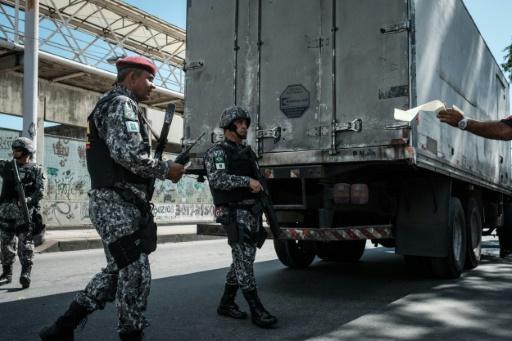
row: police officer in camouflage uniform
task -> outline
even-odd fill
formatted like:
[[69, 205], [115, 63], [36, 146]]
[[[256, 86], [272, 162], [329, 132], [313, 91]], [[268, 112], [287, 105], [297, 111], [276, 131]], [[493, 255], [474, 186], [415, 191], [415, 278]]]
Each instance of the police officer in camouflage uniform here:
[[[22, 266], [21, 275], [19, 281], [23, 288], [29, 288], [31, 281], [31, 272], [33, 261], [34, 244], [32, 233], [32, 226], [25, 222], [15, 185], [15, 170], [12, 161], [0, 160], [0, 175], [3, 179], [2, 191], [0, 195], [0, 237], [3, 271], [0, 277], [0, 286], [12, 282], [12, 267], [15, 260], [16, 250]], [[33, 143], [29, 138], [19, 137], [13, 141], [12, 146], [13, 156], [17, 163], [20, 178], [26, 199], [30, 217], [40, 209], [39, 203], [43, 196], [44, 190], [44, 175], [41, 167], [30, 161], [34, 152]]]
[[89, 205], [90, 218], [102, 240], [107, 260], [107, 266], [92, 278], [84, 290], [77, 295], [66, 312], [51, 326], [43, 329], [39, 334], [43, 340], [73, 340], [74, 330], [87, 315], [98, 309], [103, 309], [106, 303], [116, 300], [119, 336], [121, 340], [141, 340], [143, 336], [143, 329], [149, 325], [144, 315], [150, 289], [151, 277], [148, 254], [156, 248], [156, 231], [148, 198], [148, 188], [152, 180], [156, 178], [178, 181], [184, 172], [183, 166], [171, 161], [158, 161], [151, 158], [148, 133], [143, 124], [140, 108], [138, 102], [149, 98], [156, 69], [152, 62], [142, 57], [126, 57], [117, 61], [118, 77], [115, 87], [101, 98], [88, 118], [89, 123], [88, 140], [86, 147], [88, 168], [91, 178], [91, 187]]
[[266, 233], [261, 224], [262, 213], [257, 204], [257, 193], [263, 190], [261, 184], [257, 179], [257, 166], [254, 153], [250, 147], [243, 145], [242, 141], [246, 139], [251, 120], [248, 114], [242, 107], [233, 106], [224, 110], [221, 116], [219, 127], [224, 129], [225, 140], [217, 143], [206, 152], [204, 159], [204, 163], [215, 207], [215, 214], [217, 221], [222, 224], [228, 235], [228, 242], [231, 247], [233, 261], [226, 277], [225, 289], [217, 310], [217, 314], [238, 319], [243, 319], [247, 317], [247, 313], [240, 311], [235, 301], [236, 293], [240, 287], [250, 307], [252, 322], [261, 327], [267, 328], [277, 323], [277, 319], [265, 310], [258, 297], [253, 267], [257, 245], [262, 243], [266, 237]]

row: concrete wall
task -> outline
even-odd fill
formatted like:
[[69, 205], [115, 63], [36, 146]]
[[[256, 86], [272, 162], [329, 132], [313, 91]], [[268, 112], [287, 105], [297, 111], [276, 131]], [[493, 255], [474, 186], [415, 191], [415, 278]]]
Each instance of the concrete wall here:
[[[87, 121], [87, 117], [102, 94], [40, 79], [39, 82], [39, 115], [44, 115], [45, 120], [63, 124], [82, 127], [86, 127]], [[0, 113], [22, 116], [23, 74], [12, 72], [0, 72], [0, 86], [2, 90], [0, 93]], [[180, 144], [183, 133], [183, 121], [182, 117], [175, 115], [168, 137], [170, 143]], [[148, 117], [158, 132], [163, 122], [163, 112], [155, 109], [148, 109]]]
[[[59, 123], [85, 127], [87, 114], [92, 110], [101, 94], [39, 79], [39, 114], [44, 116], [46, 121], [51, 121]], [[13, 115], [22, 116], [23, 76], [22, 74], [11, 72], [0, 73], [0, 85], [3, 90], [0, 94], [0, 112]]]

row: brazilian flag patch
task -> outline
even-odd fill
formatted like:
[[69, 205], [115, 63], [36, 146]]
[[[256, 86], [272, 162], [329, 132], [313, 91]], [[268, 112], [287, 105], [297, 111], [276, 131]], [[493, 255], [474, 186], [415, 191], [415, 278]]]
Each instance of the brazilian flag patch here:
[[225, 168], [225, 162], [223, 157], [222, 156], [218, 156], [214, 158], [215, 168], [218, 170], [224, 170]]

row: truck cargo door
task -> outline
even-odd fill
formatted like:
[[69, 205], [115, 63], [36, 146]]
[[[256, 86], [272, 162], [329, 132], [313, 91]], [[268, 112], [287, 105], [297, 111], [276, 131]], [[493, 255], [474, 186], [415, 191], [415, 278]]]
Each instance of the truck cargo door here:
[[234, 67], [235, 63], [234, 42], [236, 15], [236, 8], [233, 1], [205, 0], [189, 0], [187, 12], [187, 43], [186, 66], [185, 116], [184, 138], [192, 139], [200, 135], [202, 131], [207, 131], [208, 137], [202, 139], [200, 144], [194, 148], [195, 152], [202, 152], [211, 145], [210, 138], [213, 128], [218, 126], [219, 117], [223, 109], [234, 104]]
[[276, 1], [262, 0], [260, 11], [261, 56], [260, 75], [261, 86], [260, 95], [260, 130], [258, 139], [260, 150], [266, 152], [323, 149], [328, 148], [328, 131], [320, 132], [320, 126], [328, 127], [330, 122], [329, 85], [329, 70], [324, 69], [328, 66], [330, 52], [329, 48], [330, 24], [321, 18], [327, 15], [325, 5], [331, 2], [304, 0], [282, 0]]
[[358, 118], [362, 120], [362, 132], [339, 131], [336, 135], [337, 149], [352, 147], [388, 145], [394, 139], [401, 137], [401, 130], [385, 130], [385, 127], [396, 122], [393, 118], [393, 108], [409, 108], [409, 41], [408, 0], [343, 0], [335, 2], [336, 32], [336, 122], [342, 124]]

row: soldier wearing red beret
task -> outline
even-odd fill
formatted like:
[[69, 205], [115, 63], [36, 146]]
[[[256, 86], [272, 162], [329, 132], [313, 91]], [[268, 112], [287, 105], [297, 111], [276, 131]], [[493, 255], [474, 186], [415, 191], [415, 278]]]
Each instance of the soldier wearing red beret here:
[[150, 290], [151, 276], [148, 254], [156, 249], [156, 230], [148, 196], [149, 185], [154, 178], [178, 181], [184, 172], [183, 166], [171, 161], [161, 161], [151, 158], [148, 132], [144, 125], [139, 106], [139, 101], [147, 100], [154, 88], [153, 81], [156, 70], [155, 65], [147, 58], [134, 56], [119, 59], [116, 64], [118, 74], [115, 86], [99, 100], [88, 119], [87, 163], [91, 181], [91, 190], [89, 194], [89, 212], [91, 220], [102, 240], [107, 260], [107, 266], [92, 278], [83, 291], [79, 292], [66, 312], [51, 326], [43, 329], [39, 334], [42, 340], [73, 340], [74, 330], [86, 316], [96, 310], [104, 308], [107, 302], [116, 301], [118, 312], [118, 332], [121, 340], [141, 340], [143, 336], [143, 329], [149, 325], [144, 315]]

